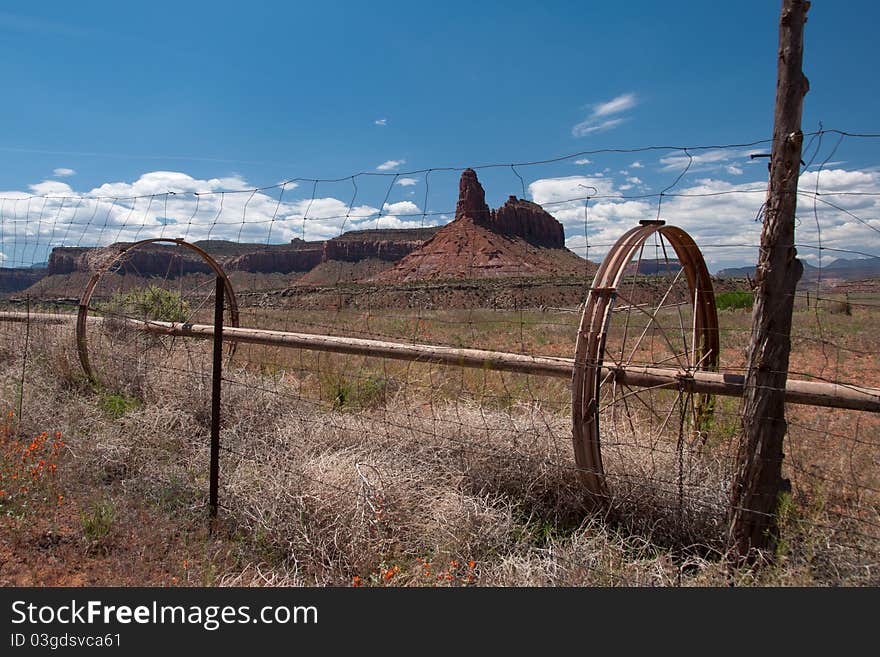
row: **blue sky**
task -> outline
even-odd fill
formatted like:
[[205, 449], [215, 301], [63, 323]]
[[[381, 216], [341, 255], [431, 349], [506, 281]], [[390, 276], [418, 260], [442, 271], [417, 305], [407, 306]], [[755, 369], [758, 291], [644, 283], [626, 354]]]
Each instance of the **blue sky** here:
[[[772, 126], [779, 2], [750, 0], [734, 3], [683, 2], [255, 3], [4, 2], [0, 11], [0, 63], [5, 91], [0, 107], [0, 186], [5, 199], [34, 194], [126, 196], [149, 192], [213, 190], [269, 185], [296, 178], [341, 178], [360, 171], [394, 173], [429, 168], [530, 161], [593, 149], [742, 143], [769, 138]], [[826, 2], [814, 2], [806, 29], [805, 69], [812, 87], [805, 100], [804, 129], [835, 128], [856, 132], [880, 132], [880, 96], [873, 66], [880, 7], [871, 2]], [[414, 183], [390, 185], [390, 179], [364, 179], [353, 204], [351, 184], [286, 187], [280, 216], [290, 220], [269, 239], [324, 238], [353, 226], [367, 228], [371, 210], [402, 223], [442, 223], [455, 200], [455, 172], [435, 175], [426, 196], [424, 174], [408, 176]], [[511, 194], [524, 195], [559, 211], [572, 248], [583, 248], [582, 203], [561, 204], [574, 190], [602, 185], [609, 195], [659, 192], [682, 170], [674, 152], [582, 157], [547, 166], [480, 172], [493, 206]], [[711, 154], [683, 178], [676, 189], [751, 189], [766, 179], [766, 165], [749, 161], [748, 153], [761, 147]], [[829, 160], [837, 189], [880, 190], [878, 140], [847, 139]], [[719, 209], [669, 204], [670, 218], [693, 223], [707, 241], [723, 241], [724, 231], [702, 229], [693, 212], [740, 218], [734, 240], [755, 242], [754, 195]], [[835, 245], [880, 253], [873, 201], [854, 209], [863, 222], [823, 214]], [[656, 214], [656, 199], [638, 203], [621, 199], [595, 208], [592, 242], [603, 245], [642, 214]], [[106, 207], [109, 224], [142, 216], [139, 235], [182, 220], [192, 208], [177, 197], [167, 217], [154, 208]], [[33, 238], [30, 253], [20, 243], [13, 257], [8, 229], [1, 248], [6, 266], [37, 258], [50, 239]], [[242, 212], [269, 210], [279, 194], [269, 191]], [[334, 201], [364, 211], [340, 225]], [[70, 210], [52, 201], [42, 211], [61, 222]], [[295, 228], [307, 208], [319, 221], [304, 231]], [[750, 259], [732, 248], [715, 266]], [[23, 203], [6, 203], [5, 218], [27, 212]], [[239, 231], [244, 238], [266, 239], [256, 225]], [[831, 154], [832, 138], [828, 135], [816, 163]], [[66, 230], [86, 243], [91, 233]], [[221, 213], [242, 210], [232, 202]]]

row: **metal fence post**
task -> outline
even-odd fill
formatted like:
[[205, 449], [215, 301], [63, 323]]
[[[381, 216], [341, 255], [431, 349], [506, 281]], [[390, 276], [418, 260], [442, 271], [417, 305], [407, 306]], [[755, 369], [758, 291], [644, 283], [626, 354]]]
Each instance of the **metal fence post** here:
[[222, 374], [223, 335], [224, 299], [225, 289], [223, 277], [217, 276], [216, 280], [213, 346], [211, 432], [210, 455], [210, 488], [209, 497], [210, 517], [215, 518], [218, 512], [219, 467], [221, 390]]

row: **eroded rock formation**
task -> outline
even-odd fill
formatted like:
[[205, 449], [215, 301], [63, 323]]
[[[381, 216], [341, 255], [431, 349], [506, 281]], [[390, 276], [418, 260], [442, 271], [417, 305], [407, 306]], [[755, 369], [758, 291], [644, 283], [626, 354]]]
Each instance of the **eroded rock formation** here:
[[455, 218], [469, 217], [477, 222], [488, 222], [491, 218], [491, 212], [485, 201], [485, 192], [478, 180], [476, 172], [469, 168], [463, 171], [459, 184], [459, 196], [456, 207]]
[[491, 226], [495, 231], [503, 234], [519, 236], [532, 244], [549, 248], [566, 248], [563, 225], [536, 203], [510, 196], [508, 200], [493, 213]]
[[594, 270], [595, 266], [565, 248], [563, 226], [537, 204], [511, 196], [497, 211], [490, 209], [485, 201], [485, 193], [473, 169], [467, 169], [461, 174], [455, 220], [439, 230], [433, 238], [398, 262], [394, 267], [375, 276], [372, 280], [387, 282], [405, 282], [421, 280], [492, 278], [516, 276], [550, 276], [580, 274]]

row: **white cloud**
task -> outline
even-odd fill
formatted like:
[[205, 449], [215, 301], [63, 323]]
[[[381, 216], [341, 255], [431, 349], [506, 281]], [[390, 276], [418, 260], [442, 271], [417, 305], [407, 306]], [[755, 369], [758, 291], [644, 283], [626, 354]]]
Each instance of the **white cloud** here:
[[593, 106], [593, 117], [600, 117], [617, 114], [632, 108], [637, 104], [635, 93], [627, 93], [619, 96], [609, 101], [603, 103], [599, 103]]
[[880, 174], [876, 171], [867, 171], [836, 169], [829, 169], [821, 172], [815, 171], [806, 172], [801, 175], [799, 181], [799, 189], [803, 189], [814, 192], [818, 184], [819, 193], [840, 192], [875, 192], [880, 178]]
[[153, 170], [131, 181], [111, 181], [83, 190], [74, 190], [69, 184], [49, 180], [30, 185], [27, 191], [0, 191], [0, 216], [5, 224], [16, 229], [0, 231], [0, 251], [7, 255], [4, 266], [25, 266], [46, 260], [51, 249], [56, 246], [105, 246], [115, 242], [162, 237], [170, 238], [183, 237], [188, 240], [220, 239], [256, 243], [284, 243], [295, 237], [310, 240], [326, 240], [348, 230], [376, 228], [409, 228], [433, 225], [439, 220], [423, 216], [420, 206], [410, 200], [385, 203], [380, 214], [380, 197], [362, 200], [352, 206], [348, 191], [335, 194], [320, 192], [311, 199], [312, 185], [297, 189], [296, 183], [287, 183], [283, 194], [280, 186], [254, 192], [252, 183], [239, 176], [199, 179], [182, 172]]
[[639, 161], [634, 161], [628, 166], [631, 168], [642, 168], [645, 166]]
[[405, 160], [401, 159], [402, 160], [389, 160], [377, 166], [376, 169], [380, 171], [389, 171], [395, 169], [404, 164], [405, 164]]
[[68, 184], [56, 181], [48, 180], [39, 183], [29, 185], [29, 189], [36, 195], [43, 196], [68, 196], [73, 194], [73, 190]]
[[[287, 184], [282, 197], [280, 187], [256, 192], [248, 181], [238, 176], [198, 180], [182, 172], [157, 171], [144, 174], [132, 182], [122, 181], [109, 182], [80, 192], [58, 181], [45, 181], [28, 186], [32, 194], [19, 191], [0, 191], [0, 214], [5, 222], [16, 222], [17, 232], [5, 231], [0, 236], [0, 249], [10, 256], [10, 266], [25, 266], [45, 260], [53, 246], [90, 246], [155, 237], [184, 237], [191, 241], [206, 239], [226, 239], [245, 242], [284, 242], [296, 237], [312, 240], [330, 239], [345, 230], [357, 228], [379, 214], [378, 208], [367, 204], [349, 206], [350, 201], [329, 197], [296, 197], [296, 183]], [[411, 210], [409, 206], [397, 206], [396, 211]]]
[[411, 186], [418, 184], [419, 180], [415, 178], [403, 177], [396, 181], [396, 184], [402, 186], [406, 187]]
[[53, 170], [53, 175], [57, 177], [67, 177], [72, 176], [76, 174], [75, 170], [71, 168], [60, 167]]
[[[282, 197], [280, 188], [252, 191], [253, 184], [239, 176], [198, 179], [180, 171], [153, 171], [131, 181], [110, 181], [89, 189], [77, 190], [59, 181], [39, 181], [24, 191], [0, 191], [0, 214], [7, 229], [0, 234], [0, 251], [6, 255], [3, 266], [25, 266], [45, 260], [52, 246], [100, 245], [151, 237], [186, 237], [190, 242], [209, 238], [261, 243], [281, 243], [296, 237], [312, 240], [328, 239], [350, 229], [413, 227], [449, 222], [451, 216], [422, 216], [423, 209], [410, 199], [383, 203], [387, 185], [371, 194], [362, 190], [353, 208], [349, 190], [320, 185], [313, 200], [311, 184], [298, 189], [291, 183]], [[659, 217], [690, 232], [697, 241], [712, 269], [754, 263], [762, 225], [754, 220], [766, 194], [766, 180], [759, 169], [744, 168], [758, 175], [740, 177], [735, 182], [708, 175], [677, 187], [675, 195], [664, 198]], [[607, 248], [639, 220], [657, 217], [657, 199], [624, 199], [622, 193], [644, 183], [633, 175], [618, 185], [611, 175], [589, 174], [538, 179], [528, 185], [528, 195], [564, 224], [568, 246], [585, 255], [589, 236], [589, 258], [600, 260]], [[818, 245], [817, 217], [823, 247], [880, 254], [880, 170], [850, 170], [838, 168], [803, 173], [800, 180], [798, 244]], [[802, 257], [814, 256], [818, 250], [798, 246]], [[822, 264], [829, 264], [834, 256], [823, 252]], [[454, 189], [449, 189], [448, 205], [454, 204]], [[842, 207], [846, 212], [827, 205], [826, 201]], [[852, 196], [841, 192], [864, 192]], [[817, 183], [820, 196], [814, 200]]]
[[[384, 204], [381, 216], [377, 213], [373, 216], [359, 222], [355, 228], [359, 229], [394, 229], [426, 227], [436, 225], [435, 218], [423, 216], [422, 210], [413, 202], [405, 200], [397, 202]], [[448, 221], [448, 217], [440, 217], [444, 222]]]
[[421, 211], [417, 205], [411, 201], [405, 200], [400, 202], [390, 203], [385, 203], [383, 206], [383, 212], [389, 215], [410, 215], [421, 214]]
[[724, 168], [726, 172], [731, 175], [740, 175], [744, 172], [740, 167], [733, 165], [729, 165]]
[[607, 101], [592, 105], [592, 112], [585, 120], [575, 125], [572, 129], [572, 134], [576, 137], [581, 137], [586, 135], [611, 129], [626, 121], [626, 117], [606, 118], [628, 111], [637, 105], [637, 99], [635, 93], [626, 93]]
[[132, 183], [119, 182], [105, 183], [85, 194], [89, 196], [102, 196], [122, 198], [155, 194], [164, 194], [170, 191], [177, 193], [196, 193], [225, 190], [237, 190], [246, 189], [251, 186], [241, 177], [236, 175], [227, 177], [201, 180], [192, 177], [184, 173], [169, 171], [154, 171], [142, 175], [139, 179]]
[[[836, 257], [860, 257], [855, 254], [835, 253], [826, 249], [850, 250], [880, 256], [880, 171], [831, 169], [821, 173], [809, 172], [802, 174], [799, 189], [797, 238], [799, 256], [815, 262], [820, 233], [823, 249], [822, 265], [827, 265]], [[755, 263], [762, 226], [755, 218], [766, 196], [766, 178], [737, 183], [713, 178], [702, 178], [691, 185], [677, 189], [675, 196], [665, 198], [661, 206], [660, 218], [689, 232], [700, 247], [711, 270]], [[657, 199], [625, 199], [616, 197], [641, 182], [631, 176], [624, 185], [614, 186], [610, 178], [594, 176], [587, 178], [568, 177], [541, 179], [529, 185], [533, 198], [564, 225], [568, 247], [599, 262], [614, 242], [640, 219], [654, 219], [657, 215]], [[599, 189], [585, 211], [585, 190], [579, 185], [591, 185]], [[872, 195], [843, 195], [836, 192], [866, 192]], [[813, 200], [817, 179], [819, 183], [819, 200]], [[831, 201], [845, 212], [829, 206], [822, 201]]]
[[382, 118], [374, 120], [374, 125], [381, 126], [386, 126], [387, 124], [387, 119], [385, 118]]
[[578, 159], [574, 161], [574, 164], [579, 165], [584, 165], [591, 164], [592, 160], [585, 158], [581, 158], [583, 159]]
[[609, 130], [619, 125], [626, 120], [623, 118], [616, 118], [597, 123], [592, 119], [588, 119], [576, 125], [572, 128], [572, 133], [575, 137], [579, 137], [598, 132]]
[[[713, 149], [690, 154], [690, 155], [678, 153], [660, 158], [659, 162], [663, 165], [660, 171], [681, 171], [690, 164], [689, 173], [726, 170], [732, 166], [736, 169], [741, 168], [737, 166], [748, 162], [751, 151], [747, 151], [735, 149]], [[739, 175], [730, 171], [726, 171], [734, 175]]]
[[549, 204], [557, 204], [573, 199], [581, 199], [587, 196], [605, 196], [615, 194], [611, 179], [598, 176], [568, 176], [566, 177], [539, 179], [529, 184], [528, 190], [534, 202], [542, 205]]
[[424, 222], [421, 217], [405, 219], [401, 219], [392, 215], [388, 216], [384, 215], [374, 222], [368, 222], [370, 225], [362, 225], [361, 228], [388, 229], [421, 228], [434, 226], [438, 224], [429, 217]]

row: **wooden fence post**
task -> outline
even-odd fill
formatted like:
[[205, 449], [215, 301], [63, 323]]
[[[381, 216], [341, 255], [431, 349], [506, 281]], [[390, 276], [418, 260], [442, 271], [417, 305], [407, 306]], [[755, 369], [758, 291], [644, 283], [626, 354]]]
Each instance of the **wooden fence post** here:
[[742, 416], [743, 435], [739, 446], [738, 469], [733, 487], [730, 514], [730, 546], [740, 558], [754, 556], [753, 549], [773, 549], [777, 536], [776, 512], [780, 496], [788, 483], [782, 479], [783, 440], [787, 430], [784, 401], [791, 342], [790, 336], [796, 288], [804, 267], [795, 255], [795, 215], [803, 136], [801, 129], [803, 98], [810, 86], [802, 71], [803, 28], [810, 3], [803, 0], [783, 0], [779, 27], [778, 74], [768, 193], [755, 279], [756, 286]]

